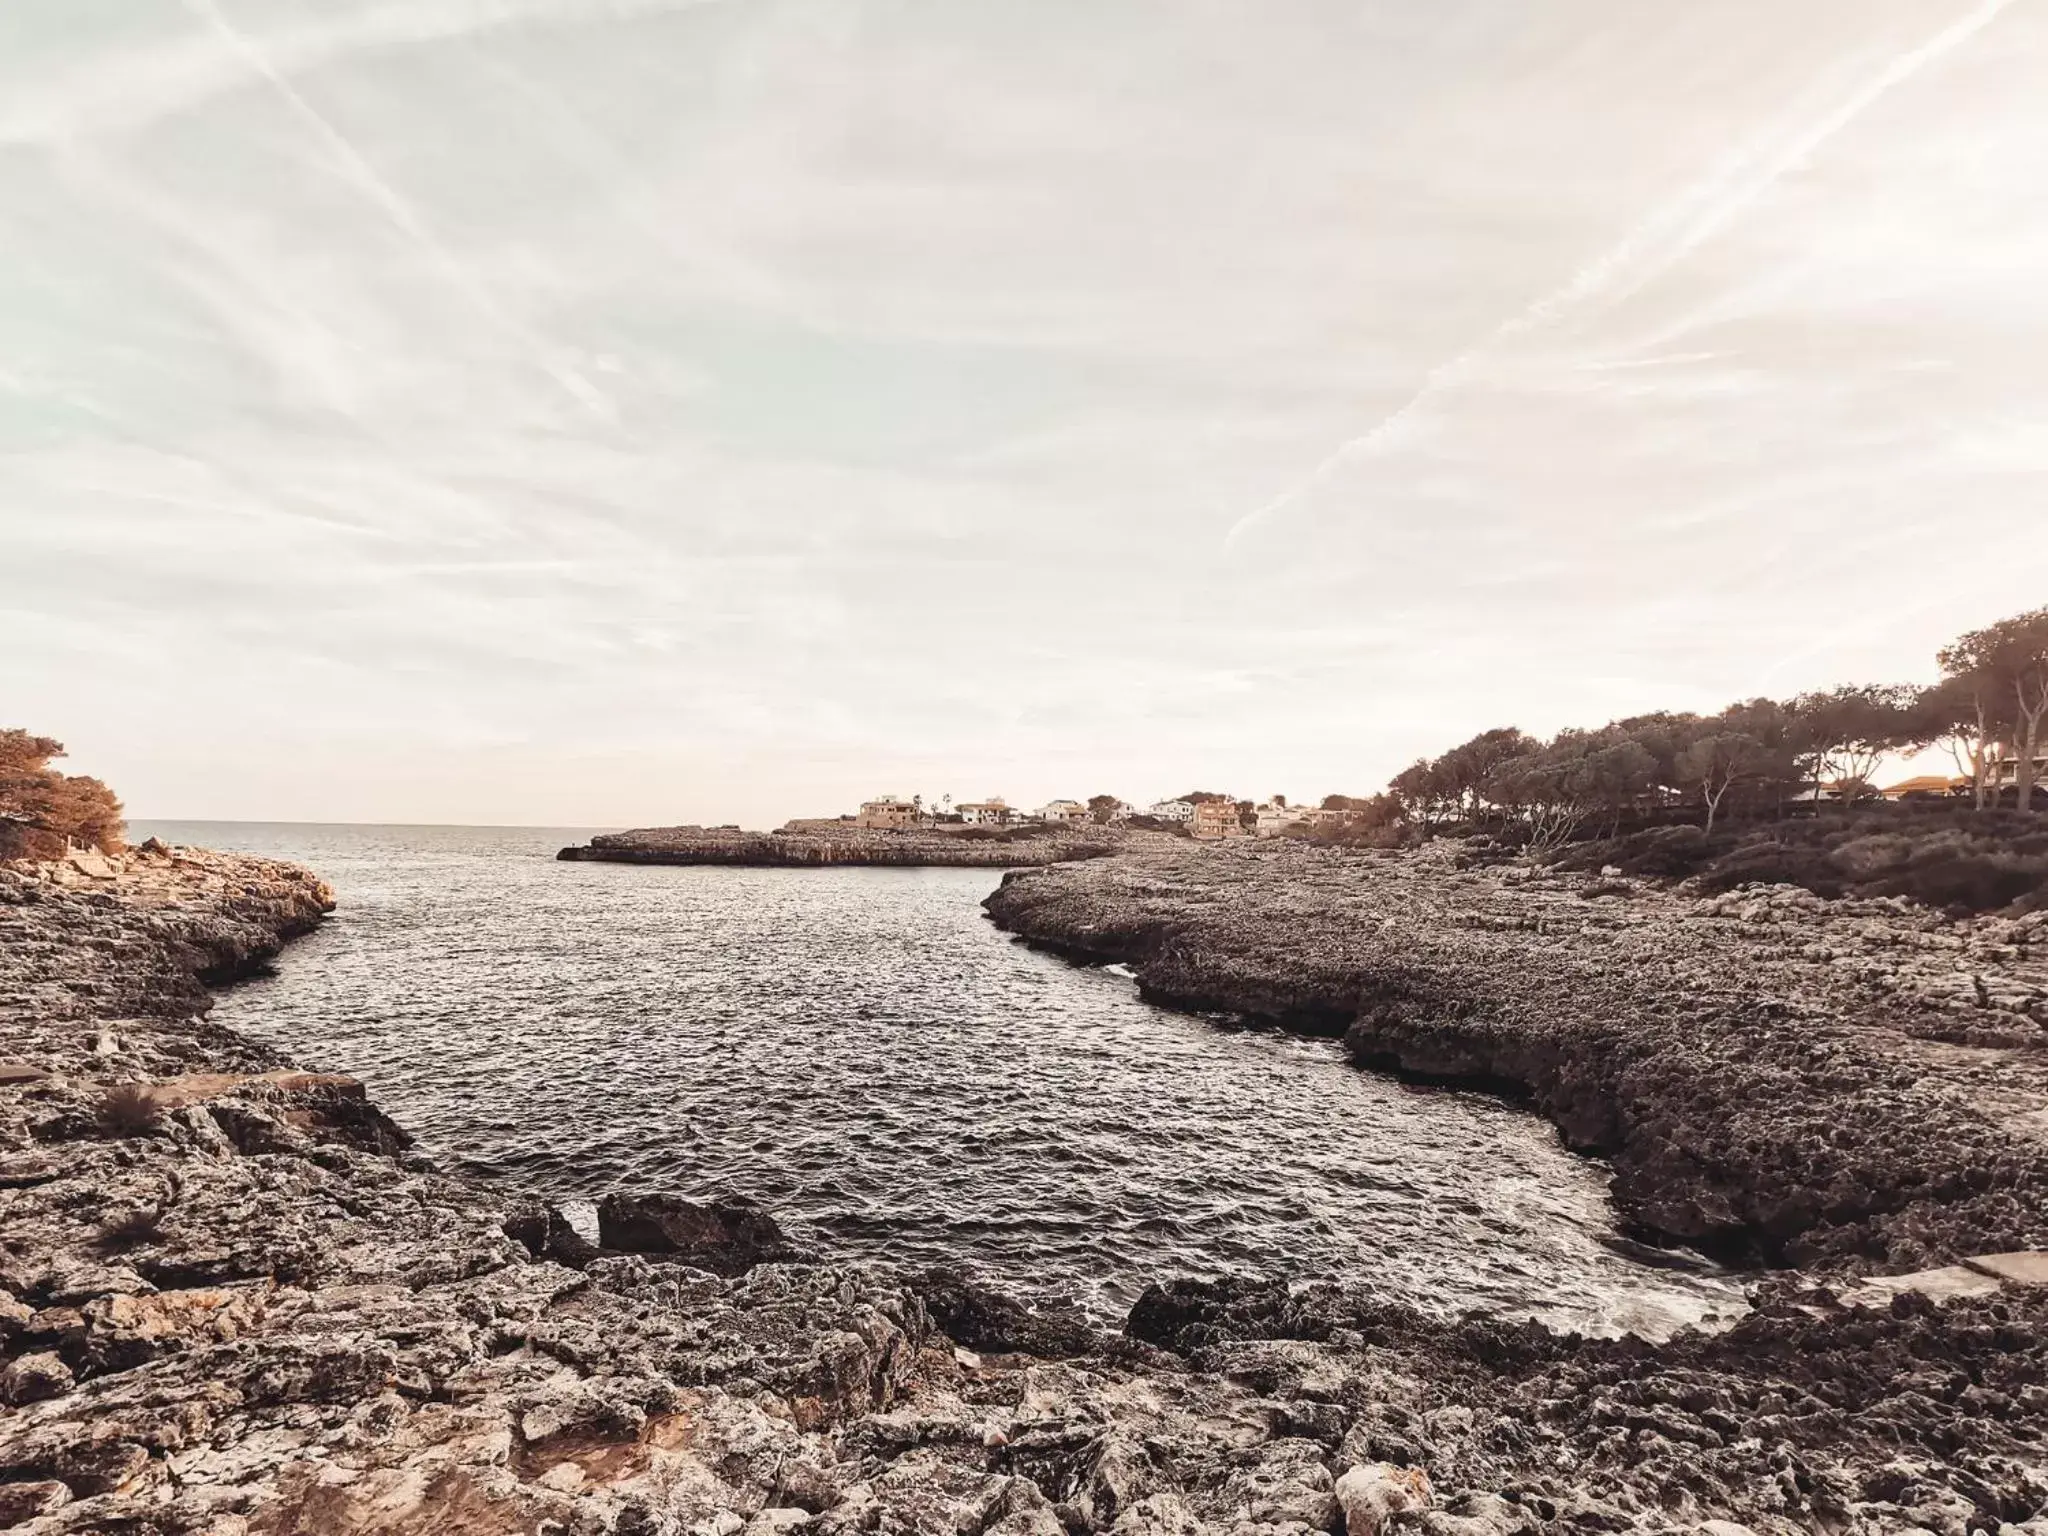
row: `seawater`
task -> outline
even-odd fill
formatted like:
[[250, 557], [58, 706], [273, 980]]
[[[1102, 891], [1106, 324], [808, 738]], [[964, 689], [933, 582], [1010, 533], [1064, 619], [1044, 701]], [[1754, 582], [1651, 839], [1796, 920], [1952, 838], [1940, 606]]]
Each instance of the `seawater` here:
[[1740, 1287], [1704, 1263], [1640, 1250], [1618, 1235], [1601, 1165], [1569, 1154], [1534, 1116], [1477, 1095], [1408, 1086], [1350, 1065], [1336, 1043], [1238, 1028], [1146, 1004], [1129, 977], [1040, 955], [993, 929], [978, 905], [1000, 876], [977, 870], [667, 868], [555, 862], [579, 830], [139, 822], [130, 833], [285, 858], [313, 867], [336, 888], [338, 910], [318, 933], [289, 947], [272, 974], [224, 992], [215, 1016], [315, 1067], [354, 1074], [442, 1165], [570, 1203], [615, 1190], [742, 1191], [769, 1205], [799, 1239], [830, 1256], [966, 1266], [1036, 1302], [1073, 1302], [1113, 1322], [1152, 1278], [1240, 1273], [1364, 1283], [1432, 1309], [1537, 1316], [1565, 1327], [1655, 1332], [1740, 1309]]

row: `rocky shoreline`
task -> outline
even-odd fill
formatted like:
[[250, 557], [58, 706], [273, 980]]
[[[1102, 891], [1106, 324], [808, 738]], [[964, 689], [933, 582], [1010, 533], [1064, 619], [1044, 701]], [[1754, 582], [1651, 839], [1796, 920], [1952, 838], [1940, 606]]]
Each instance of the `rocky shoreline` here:
[[[1442, 1536], [1585, 1531], [1964, 1531], [2032, 1521], [2048, 1503], [2048, 1291], [1972, 1270], [1939, 1306], [1919, 1289], [1867, 1291], [1859, 1306], [1785, 1276], [1762, 1285], [1754, 1314], [1725, 1334], [1653, 1344], [1560, 1337], [1534, 1324], [1431, 1320], [1349, 1284], [1175, 1283], [1147, 1292], [1120, 1338], [1021, 1308], [969, 1278], [806, 1262], [755, 1207], [625, 1192], [607, 1204], [593, 1245], [553, 1210], [436, 1173], [350, 1079], [310, 1073], [206, 1021], [204, 981], [245, 973], [320, 919], [328, 893], [306, 872], [259, 860], [150, 848], [100, 868], [0, 866], [0, 1391], [0, 1526], [36, 1532], [327, 1533], [942, 1533], [1430, 1531]], [[1029, 874], [1005, 886], [1004, 920], [1098, 959], [1110, 946], [1078, 913], [1124, 911], [1129, 955], [1156, 988], [1273, 974], [1286, 963], [1283, 930], [1215, 972], [1156, 905], [1172, 881], [1214, 880], [1164, 852]], [[1333, 969], [1322, 967], [1274, 1012], [1329, 1023]]]
[[1570, 1146], [1611, 1158], [1621, 1213], [1648, 1237], [1770, 1263], [1849, 1272], [1914, 1269], [2002, 1249], [2048, 1248], [2048, 913], [1955, 922], [1899, 899], [1829, 902], [1791, 887], [1755, 887], [1702, 899], [1647, 884], [1512, 865], [1464, 868], [1457, 843], [1408, 854], [1356, 854], [1292, 844], [1153, 850], [1109, 863], [1011, 876], [984, 904], [998, 926], [1075, 959], [1126, 964], [1155, 1001], [1341, 1037], [1360, 1064], [1518, 1096], [1552, 1120]]
[[834, 866], [1007, 868], [1028, 867], [1107, 856], [1129, 844], [1129, 835], [1110, 828], [1033, 828], [1029, 835], [967, 829], [951, 832], [881, 830], [823, 824], [805, 829], [764, 832], [690, 826], [650, 828], [594, 836], [588, 844], [565, 847], [556, 855], [561, 861], [757, 867], [819, 867]]

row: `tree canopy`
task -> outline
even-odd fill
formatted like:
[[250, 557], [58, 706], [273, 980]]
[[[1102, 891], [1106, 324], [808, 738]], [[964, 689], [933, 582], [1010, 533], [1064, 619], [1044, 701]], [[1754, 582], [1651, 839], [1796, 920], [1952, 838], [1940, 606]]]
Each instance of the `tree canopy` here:
[[122, 806], [109, 788], [97, 778], [65, 775], [49, 765], [65, 754], [61, 742], [17, 728], [0, 729], [0, 858], [44, 858], [60, 856], [73, 843], [111, 851], [120, 849], [123, 829]]
[[1508, 725], [1486, 730], [1432, 758], [1421, 758], [1393, 777], [1383, 802], [1419, 836], [1449, 825], [1510, 829], [1537, 846], [1654, 823], [1689, 820], [1710, 829], [1724, 816], [1779, 815], [1827, 800], [1845, 807], [1876, 793], [1875, 776], [1888, 754], [1946, 746], [1980, 809], [2006, 800], [2010, 788], [2022, 810], [2030, 807], [2048, 714], [2048, 607], [1967, 633], [1938, 652], [1941, 680], [1929, 685], [1855, 684], [1810, 691], [1789, 700], [1746, 698], [1712, 715], [1664, 711], [1630, 717], [1593, 729], [1568, 729], [1545, 741]]

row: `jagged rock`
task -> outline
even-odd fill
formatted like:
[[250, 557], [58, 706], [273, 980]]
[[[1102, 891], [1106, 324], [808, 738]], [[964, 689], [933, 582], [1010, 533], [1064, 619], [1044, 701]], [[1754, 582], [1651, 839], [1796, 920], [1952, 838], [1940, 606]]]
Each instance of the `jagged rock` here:
[[1065, 1358], [1089, 1353], [1102, 1347], [1102, 1335], [1078, 1312], [1038, 1311], [959, 1269], [929, 1269], [910, 1279], [938, 1327], [958, 1343], [978, 1351], [1027, 1353], [1044, 1358]]
[[2048, 993], [2048, 952], [2012, 945], [2004, 918], [1951, 919], [1896, 899], [1831, 902], [1794, 887], [1749, 887], [1704, 900], [1645, 886], [1589, 926], [1583, 876], [1518, 877], [1514, 868], [1459, 868], [1451, 845], [1383, 856], [1268, 842], [1206, 847], [1166, 843], [1107, 860], [1013, 873], [984, 903], [997, 924], [1063, 956], [1128, 966], [1151, 999], [1342, 1038], [1356, 1061], [1434, 1081], [1511, 1091], [1552, 1120], [1572, 1146], [1612, 1157], [1616, 1204], [1634, 1228], [1739, 1258], [1872, 1269], [1920, 1269], [1995, 1249], [2048, 1249], [2048, 1038], [2033, 1012]]
[[[303, 1080], [277, 1054], [208, 1023], [201, 975], [235, 975], [317, 918], [324, 898], [311, 877], [262, 862], [163, 849], [128, 856], [110, 881], [0, 866], [0, 1055], [47, 1069], [0, 1083], [0, 1359], [15, 1380], [71, 1383], [0, 1412], [0, 1520], [34, 1520], [33, 1536], [353, 1536], [546, 1531], [589, 1536], [905, 1533], [1312, 1533], [1342, 1519], [1336, 1470], [1382, 1462], [1427, 1473], [1439, 1502], [1392, 1518], [1434, 1536], [1532, 1536], [1542, 1530], [1694, 1529], [1724, 1519], [1761, 1532], [1992, 1528], [2031, 1520], [2048, 1490], [2048, 1292], [2019, 1260], [1941, 1304], [1910, 1288], [1858, 1307], [1791, 1277], [1762, 1286], [1754, 1312], [1725, 1335], [1583, 1341], [1527, 1323], [1429, 1317], [1345, 1283], [1170, 1282], [1148, 1291], [1116, 1341], [1024, 1309], [968, 1279], [789, 1261], [765, 1212], [623, 1207], [612, 1225], [647, 1223], [649, 1252], [594, 1251], [546, 1204], [440, 1173], [400, 1150], [357, 1087]], [[1622, 1102], [1657, 1109], [1632, 1198], [1740, 1220], [1743, 1197], [1684, 1165], [1684, 1139], [1727, 1108], [1699, 1071], [1606, 1035], [1626, 1065], [1575, 1059], [1563, 1117], [1597, 1130]], [[1805, 1083], [1869, 1085], [1848, 1019], [1825, 1008], [1842, 967], [1806, 959], [1765, 965], [1771, 1011], [1716, 1013], [1721, 1069], [1748, 1051]], [[1941, 1200], [1872, 1214], [1856, 1231], [1934, 1250], [1953, 1239], [1949, 1204], [2004, 1234], [2029, 1222], [2024, 1153], [1991, 1177], [1968, 1137], [1941, 1163], [1937, 1115], [1920, 1124]], [[1409, 893], [1440, 916], [1545, 924], [1567, 903], [1574, 922], [1528, 951], [1500, 938], [1537, 927], [1463, 928], [1475, 989], [1512, 962], [1538, 983], [1582, 984], [1553, 954], [1590, 942], [1571, 886], [1519, 881], [1497, 907], [1477, 874], [1460, 899]], [[1386, 973], [1347, 999], [1341, 935], [1286, 984], [1285, 1004], [1311, 1025], [1361, 1005], [1395, 1019], [1459, 979], [1454, 967]], [[1451, 1013], [1438, 1046], [1450, 1061], [1524, 1048], [1530, 1022]], [[107, 1135], [94, 1117], [106, 1089], [124, 1083], [170, 1101], [140, 1135]], [[1212, 956], [1171, 960], [1166, 981], [1191, 986], [1221, 963], [1254, 999], [1274, 978], [1220, 938]], [[2011, 1121], [2032, 1069], [2003, 1055], [1977, 1082]], [[1804, 1134], [1776, 1143], [1783, 1202], [1814, 1177]], [[1801, 912], [1769, 923], [1699, 922], [1751, 936], [1840, 918]], [[1663, 897], [1641, 889], [1613, 920], [1660, 923]], [[1655, 946], [1626, 950], [1627, 926], [1606, 931], [1630, 967], [1656, 967]], [[1900, 914], [1861, 914], [1869, 934], [1909, 932]], [[1427, 940], [1375, 921], [1372, 932], [1428, 955]], [[1690, 960], [1660, 984], [1695, 981]]]
[[599, 1245], [604, 1249], [669, 1256], [712, 1273], [729, 1276], [743, 1274], [757, 1264], [779, 1262], [794, 1257], [794, 1251], [778, 1224], [755, 1202], [741, 1195], [722, 1195], [701, 1202], [667, 1194], [609, 1194], [598, 1203]]
[[66, 1485], [53, 1479], [0, 1482], [0, 1529], [12, 1529], [58, 1511], [71, 1501], [72, 1493]]
[[1337, 1480], [1334, 1492], [1342, 1512], [1346, 1536], [1380, 1536], [1395, 1516], [1427, 1508], [1433, 1500], [1429, 1477], [1419, 1469], [1377, 1463], [1351, 1467]]
[[550, 1259], [578, 1270], [601, 1256], [603, 1250], [577, 1232], [563, 1213], [554, 1206], [538, 1204], [517, 1211], [503, 1222], [503, 1230], [522, 1245], [532, 1257]]
[[49, 1351], [21, 1356], [10, 1362], [0, 1374], [0, 1398], [13, 1405], [20, 1406], [58, 1396], [70, 1390], [75, 1382], [72, 1371], [57, 1354]]
[[1261, 1526], [1326, 1531], [1334, 1528], [1341, 1510], [1323, 1449], [1307, 1441], [1282, 1439], [1248, 1451], [1217, 1493], [1204, 1500], [1211, 1508], [1212, 1518]]

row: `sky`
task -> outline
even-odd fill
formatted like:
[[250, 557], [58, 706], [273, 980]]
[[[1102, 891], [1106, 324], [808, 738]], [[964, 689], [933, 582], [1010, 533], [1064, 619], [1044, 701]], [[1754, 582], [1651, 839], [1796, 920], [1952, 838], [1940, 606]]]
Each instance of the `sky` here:
[[1923, 679], [1950, 635], [2047, 600], [2048, 0], [1545, 0], [975, 0], [6, 0], [0, 40], [0, 720], [59, 737], [140, 816], [598, 825], [783, 820], [886, 792], [959, 797], [1368, 792], [1417, 756], [1504, 722], [1535, 731], [1842, 682]]

